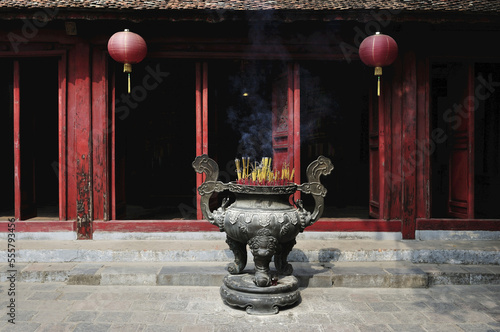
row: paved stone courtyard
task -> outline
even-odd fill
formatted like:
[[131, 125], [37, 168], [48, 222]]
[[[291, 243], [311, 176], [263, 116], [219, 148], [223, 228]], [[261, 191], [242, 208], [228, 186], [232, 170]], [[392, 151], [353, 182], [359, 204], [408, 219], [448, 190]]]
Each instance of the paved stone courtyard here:
[[8, 323], [9, 283], [0, 283], [1, 306], [3, 311], [0, 327], [2, 331], [183, 331], [354, 331], [500, 331], [500, 285], [436, 286], [429, 288], [301, 288], [302, 302], [294, 307], [283, 309], [276, 315], [266, 316], [252, 316], [239, 309], [234, 309], [223, 304], [219, 294], [219, 287], [175, 286], [107, 286], [69, 285], [57, 282], [45, 283], [19, 283], [15, 285], [15, 325]]

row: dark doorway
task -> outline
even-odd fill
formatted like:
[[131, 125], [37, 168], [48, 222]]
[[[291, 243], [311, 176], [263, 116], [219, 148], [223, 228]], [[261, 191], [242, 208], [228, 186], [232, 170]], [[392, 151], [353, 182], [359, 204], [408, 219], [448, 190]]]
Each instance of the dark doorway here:
[[468, 65], [464, 63], [434, 63], [431, 67], [431, 149], [430, 153], [431, 167], [431, 195], [432, 199], [431, 214], [433, 218], [447, 218], [452, 217], [467, 218], [469, 214], [469, 183], [468, 179], [469, 169], [469, 121], [467, 95], [468, 81]]
[[22, 205], [29, 205], [29, 199], [22, 199], [30, 195], [30, 191], [34, 190], [34, 200], [36, 208], [36, 216], [40, 218], [58, 219], [59, 215], [58, 140], [58, 58], [30, 58], [20, 60], [20, 109], [21, 115], [20, 119], [21, 169], [21, 197]]
[[[302, 183], [307, 181], [305, 174], [306, 167], [319, 156], [323, 155], [331, 159], [334, 166], [332, 173], [321, 179], [328, 191], [325, 201], [325, 209], [322, 217], [331, 218], [369, 218], [369, 170], [368, 133], [369, 85], [373, 80], [363, 80], [359, 77], [368, 77], [365, 66], [357, 63], [348, 64], [336, 62], [316, 61], [301, 64], [301, 155]], [[302, 195], [304, 200], [309, 205], [313, 204], [310, 195]]]
[[475, 96], [476, 104], [474, 124], [475, 124], [475, 138], [474, 142], [475, 162], [474, 173], [475, 171], [475, 185], [474, 189], [475, 205], [475, 218], [479, 219], [483, 218], [500, 219], [500, 210], [497, 205], [500, 197], [500, 91], [495, 84], [500, 81], [500, 64], [484, 63], [479, 63], [475, 65]]
[[[224, 182], [236, 181], [237, 177], [235, 170], [235, 158], [249, 157], [252, 165], [263, 157], [273, 157], [272, 138], [272, 80], [278, 69], [280, 63], [268, 61], [229, 60], [227, 61], [214, 61], [209, 64], [209, 108], [209, 139], [209, 155], [218, 163], [220, 170], [219, 179]], [[233, 198], [229, 191], [219, 194], [215, 193], [211, 202], [212, 208], [219, 206], [223, 197]]]
[[116, 196], [124, 199], [126, 210], [125, 215], [117, 213], [119, 218], [146, 220], [179, 219], [196, 219], [196, 205], [195, 199], [196, 177], [191, 165], [195, 157], [196, 134], [195, 129], [195, 62], [171, 60], [158, 60], [152, 59], [133, 66], [131, 93], [127, 93], [127, 83], [120, 64], [115, 66], [116, 84], [116, 112], [115, 116], [116, 138]]
[[[368, 100], [369, 82], [360, 82], [359, 77], [366, 77], [365, 67], [357, 64], [347, 66], [343, 63], [317, 61], [300, 64], [300, 77], [301, 181], [306, 183], [305, 168], [320, 155], [331, 158], [335, 168], [331, 175], [321, 178], [328, 190], [325, 207], [324, 217], [341, 218], [368, 218], [369, 165], [368, 160]], [[263, 157], [276, 155], [273, 151], [273, 128], [272, 121], [273, 95], [279, 94], [283, 98], [287, 98], [287, 63], [278, 61], [253, 61], [236, 60], [211, 63], [209, 68], [209, 155], [218, 162], [220, 170], [220, 180], [224, 182], [236, 180], [234, 159], [246, 156], [258, 161]], [[314, 203], [311, 195], [301, 195], [307, 207], [311, 211]], [[283, 81], [285, 90], [279, 93], [276, 88]], [[220, 204], [220, 196], [213, 206]], [[293, 151], [288, 151], [289, 156], [293, 156]]]
[[[29, 219], [33, 217], [55, 219], [59, 219], [58, 206], [59, 202], [58, 187], [58, 65], [58, 58], [26, 58], [19, 60], [19, 106], [20, 112], [19, 133], [20, 171], [21, 219]], [[2, 190], [0, 208], [2, 218], [14, 217], [14, 150], [14, 92], [14, 70], [13, 61], [3, 60], [0, 63], [1, 76], [0, 81], [0, 103], [1, 111], [0, 120], [2, 140], [0, 144], [3, 158], [3, 171], [1, 176]]]

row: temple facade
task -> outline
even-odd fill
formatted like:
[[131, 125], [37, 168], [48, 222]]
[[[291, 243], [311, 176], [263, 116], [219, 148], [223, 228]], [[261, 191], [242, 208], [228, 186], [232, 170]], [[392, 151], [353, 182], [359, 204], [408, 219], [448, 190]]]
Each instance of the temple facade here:
[[[142, 1], [99, 0], [90, 2], [9, 0], [0, 2], [0, 111], [2, 170], [0, 174], [0, 232], [7, 233], [14, 219], [17, 231], [29, 238], [66, 238], [93, 239], [97, 234], [219, 231], [201, 218], [196, 189], [204, 180], [190, 166], [196, 155], [207, 154], [219, 164], [221, 182], [236, 180], [235, 158], [249, 157], [253, 162], [268, 156], [294, 170], [294, 182], [305, 183], [305, 167], [322, 154], [332, 160], [335, 168], [323, 183], [328, 190], [323, 217], [306, 231], [337, 232], [344, 234], [388, 234], [401, 239], [433, 239], [470, 234], [493, 239], [500, 230], [500, 211], [497, 207], [500, 197], [500, 50], [493, 45], [500, 39], [500, 3], [486, 0], [374, 1]], [[148, 51], [145, 59], [132, 67], [130, 93], [122, 64], [110, 58], [106, 44], [112, 35], [127, 28], [145, 39]], [[383, 68], [379, 96], [375, 72], [358, 58], [359, 43], [377, 32], [391, 36], [398, 43], [398, 56], [393, 64]], [[220, 205], [224, 192], [212, 199], [213, 209]], [[302, 194], [305, 206], [314, 204]]]

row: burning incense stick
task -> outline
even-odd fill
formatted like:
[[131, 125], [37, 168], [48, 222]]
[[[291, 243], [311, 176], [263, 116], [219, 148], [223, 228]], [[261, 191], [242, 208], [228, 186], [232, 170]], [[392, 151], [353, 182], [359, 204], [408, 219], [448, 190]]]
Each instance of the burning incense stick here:
[[[235, 160], [236, 171], [239, 184], [259, 186], [276, 186], [287, 185], [293, 182], [295, 170], [293, 169], [290, 170], [289, 164], [284, 163], [281, 167], [281, 171], [272, 167], [272, 158], [266, 157], [262, 158], [259, 164], [256, 160], [251, 164], [250, 157], [242, 157], [240, 161], [237, 157]], [[250, 165], [252, 169], [250, 171]]]
[[240, 160], [236, 158], [235, 161], [236, 169], [238, 180], [239, 181], [241, 180], [242, 176], [240, 166]]

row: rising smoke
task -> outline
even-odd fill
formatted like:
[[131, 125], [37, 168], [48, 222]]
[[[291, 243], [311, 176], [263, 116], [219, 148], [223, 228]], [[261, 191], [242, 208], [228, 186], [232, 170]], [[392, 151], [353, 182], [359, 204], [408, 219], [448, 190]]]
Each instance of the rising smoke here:
[[230, 84], [230, 93], [233, 98], [234, 104], [227, 109], [228, 116], [227, 122], [240, 136], [237, 154], [241, 156], [246, 156], [256, 159], [265, 156], [272, 156], [272, 134], [271, 87], [268, 81], [270, 76], [270, 65], [261, 63], [251, 62], [243, 62], [240, 70], [229, 78]]

